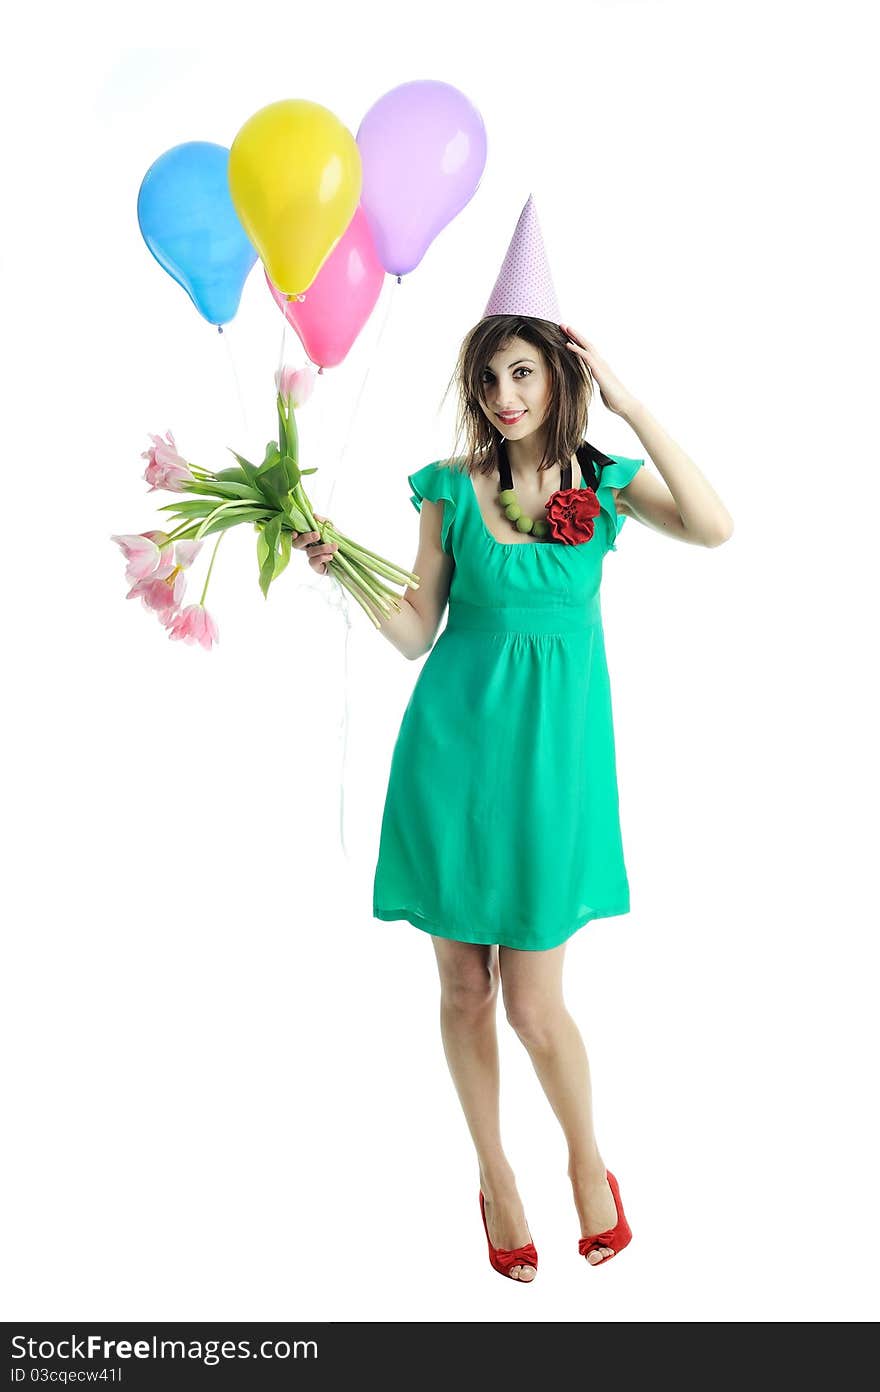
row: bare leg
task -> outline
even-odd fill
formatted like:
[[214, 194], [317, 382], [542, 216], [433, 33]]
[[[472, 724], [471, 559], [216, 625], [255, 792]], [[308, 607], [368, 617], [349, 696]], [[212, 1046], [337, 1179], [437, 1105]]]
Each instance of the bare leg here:
[[[537, 1075], [566, 1136], [569, 1158], [568, 1170], [582, 1236], [603, 1232], [616, 1224], [617, 1209], [606, 1176], [606, 1170], [594, 1135], [590, 1070], [585, 1047], [576, 1024], [566, 1008], [563, 997], [562, 980], [565, 944], [553, 950], [528, 952], [501, 947], [499, 964], [506, 1017], [528, 1052]], [[606, 1248], [599, 1248], [586, 1259], [595, 1265], [612, 1253]]]
[[[531, 1241], [516, 1186], [514, 1173], [503, 1150], [500, 1132], [500, 1075], [496, 1022], [499, 978], [497, 948], [432, 937], [441, 981], [441, 1034], [447, 1063], [478, 1155], [480, 1186], [484, 1196], [490, 1240], [494, 1246], [512, 1250]], [[511, 1268], [512, 1279], [533, 1280], [536, 1274], [535, 1267], [524, 1265]]]

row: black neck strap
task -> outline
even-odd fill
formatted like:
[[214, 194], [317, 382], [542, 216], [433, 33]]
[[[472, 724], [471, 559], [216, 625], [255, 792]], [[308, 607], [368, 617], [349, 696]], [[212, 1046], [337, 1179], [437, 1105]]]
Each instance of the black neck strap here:
[[[583, 476], [589, 486], [594, 489], [598, 486], [602, 469], [614, 461], [586, 441], [582, 441], [575, 452]], [[501, 490], [514, 488], [506, 442], [502, 436], [496, 446]], [[560, 489], [566, 490], [572, 487], [572, 472], [570, 458], [562, 467]]]

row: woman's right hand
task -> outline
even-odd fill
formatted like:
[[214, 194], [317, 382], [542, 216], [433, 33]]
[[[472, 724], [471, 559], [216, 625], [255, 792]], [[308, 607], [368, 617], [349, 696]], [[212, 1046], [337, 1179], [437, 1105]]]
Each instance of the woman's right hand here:
[[[292, 532], [292, 548], [306, 550], [309, 564], [317, 574], [326, 576], [329, 572], [329, 559], [338, 549], [338, 544], [321, 543], [318, 532], [297, 533]], [[330, 520], [315, 512], [314, 516], [320, 523]]]

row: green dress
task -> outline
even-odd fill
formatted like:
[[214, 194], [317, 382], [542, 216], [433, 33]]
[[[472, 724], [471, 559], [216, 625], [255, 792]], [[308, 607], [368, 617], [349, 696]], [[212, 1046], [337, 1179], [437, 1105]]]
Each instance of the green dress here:
[[434, 936], [532, 951], [555, 948], [590, 920], [628, 913], [630, 901], [620, 826], [612, 708], [600, 604], [602, 564], [622, 525], [610, 488], [627, 486], [644, 460], [610, 455], [595, 492], [601, 507], [591, 540], [573, 546], [552, 542], [498, 542], [486, 528], [471, 477], [454, 464], [431, 463], [408, 477], [417, 510], [424, 498], [443, 503], [441, 545], [454, 559], [446, 624], [423, 664], [403, 716], [391, 762], [374, 878], [373, 917], [382, 920], [405, 920]]

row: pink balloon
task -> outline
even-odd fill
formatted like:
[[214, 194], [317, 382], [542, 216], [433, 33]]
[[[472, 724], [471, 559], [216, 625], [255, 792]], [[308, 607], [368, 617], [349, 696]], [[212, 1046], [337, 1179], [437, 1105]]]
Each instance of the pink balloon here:
[[458, 89], [440, 80], [416, 80], [394, 88], [374, 103], [361, 122], [357, 136], [363, 172], [361, 203], [369, 219], [379, 257], [386, 271], [399, 276], [415, 268], [436, 236], [475, 195], [486, 163], [486, 132], [480, 113]]
[[266, 279], [273, 297], [298, 335], [311, 361], [321, 368], [338, 365], [345, 357], [369, 318], [381, 292], [385, 272], [378, 258], [367, 218], [359, 205], [346, 230], [305, 292], [302, 300], [287, 300], [272, 282], [264, 268]]

